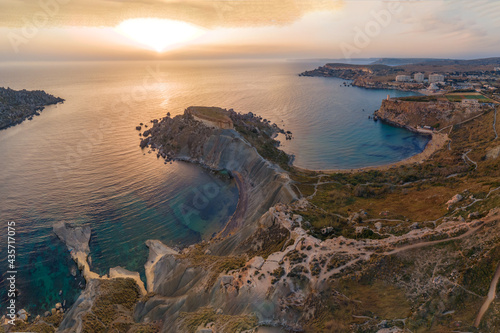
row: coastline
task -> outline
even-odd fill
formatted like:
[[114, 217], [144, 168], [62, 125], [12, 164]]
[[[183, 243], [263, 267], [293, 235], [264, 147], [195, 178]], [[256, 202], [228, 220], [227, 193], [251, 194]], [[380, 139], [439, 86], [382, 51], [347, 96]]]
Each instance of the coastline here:
[[303, 172], [314, 172], [326, 174], [345, 173], [356, 173], [370, 171], [383, 171], [400, 166], [412, 164], [421, 164], [427, 160], [437, 151], [444, 147], [448, 140], [448, 135], [443, 133], [433, 132], [425, 130], [418, 130], [414, 129], [413, 131], [423, 134], [431, 135], [431, 140], [427, 144], [422, 152], [400, 161], [378, 166], [369, 166], [360, 168], [346, 169], [332, 169], [316, 170], [293, 166], [297, 170]]
[[56, 105], [65, 101], [64, 99], [49, 94], [42, 90], [27, 91], [23, 89], [18, 91], [8, 88], [0, 87], [0, 130], [4, 130], [22, 123], [27, 120], [32, 120], [34, 116], [39, 116], [46, 106]]

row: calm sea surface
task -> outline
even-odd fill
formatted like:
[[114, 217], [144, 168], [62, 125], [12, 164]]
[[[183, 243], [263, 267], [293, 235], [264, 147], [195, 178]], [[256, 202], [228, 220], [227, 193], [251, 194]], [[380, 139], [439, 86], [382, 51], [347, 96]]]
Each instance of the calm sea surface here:
[[[0, 246], [2, 272], [6, 271], [6, 239], [7, 221], [16, 221], [18, 281], [18, 309], [25, 308], [35, 314], [48, 310], [63, 299], [69, 306], [76, 298], [82, 281], [65, 247], [52, 232], [52, 224], [62, 221], [78, 225], [90, 225], [92, 229], [91, 250], [92, 269], [102, 274], [117, 265], [142, 273], [148, 252], [144, 242], [148, 239], [159, 239], [172, 246], [185, 246], [209, 237], [220, 229], [234, 211], [237, 199], [237, 190], [233, 182], [218, 177], [195, 166], [184, 163], [165, 164], [154, 155], [138, 148], [139, 138], [135, 126], [163, 116], [168, 112], [175, 116], [191, 105], [221, 106], [244, 113], [253, 112], [281, 125], [294, 133], [294, 140], [283, 142], [283, 150], [295, 154], [295, 165], [314, 169], [353, 168], [385, 164], [406, 158], [424, 150], [427, 139], [397, 128], [367, 120], [385, 96], [407, 96], [411, 93], [345, 87], [340, 79], [298, 77], [298, 73], [321, 65], [320, 63], [269, 62], [117, 62], [0, 64], [0, 85], [17, 89], [40, 89], [67, 100], [64, 104], [48, 107], [33, 120], [0, 132], [0, 211], [3, 239]], [[6, 299], [3, 274], [0, 295], [3, 304]]]

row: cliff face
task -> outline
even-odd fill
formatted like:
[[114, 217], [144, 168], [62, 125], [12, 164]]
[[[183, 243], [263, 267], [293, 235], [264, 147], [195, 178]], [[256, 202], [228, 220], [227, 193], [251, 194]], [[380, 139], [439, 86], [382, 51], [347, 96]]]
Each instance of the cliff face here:
[[[296, 195], [289, 186], [290, 180], [287, 174], [278, 166], [263, 158], [258, 152], [240, 132], [230, 129], [211, 128], [196, 120], [187, 112], [182, 116], [178, 116], [172, 119], [168, 117], [159, 122], [155, 122], [153, 127], [144, 133], [145, 138], [141, 145], [145, 146], [144, 142], [168, 160], [173, 158], [193, 162], [213, 170], [228, 170], [236, 179], [240, 194], [240, 200], [237, 210], [219, 236], [225, 237], [223, 242], [213, 246], [211, 251], [225, 255], [238, 251], [238, 244], [249, 236], [255, 229], [255, 223], [270, 207], [279, 202], [288, 203], [296, 199]], [[255, 135], [273, 142], [274, 126], [258, 120], [253, 116], [233, 114], [233, 121], [236, 127]]]
[[[231, 283], [234, 278], [226, 276], [227, 283], [223, 283], [221, 266], [230, 266], [235, 261], [241, 263], [242, 255], [252, 246], [250, 242], [246, 242], [266, 221], [267, 211], [277, 203], [290, 203], [297, 198], [291, 188], [289, 176], [278, 166], [264, 159], [240, 132], [230, 129], [211, 128], [196, 120], [189, 113], [173, 118], [168, 117], [158, 122], [145, 134], [147, 145], [167, 159], [182, 160], [200, 164], [213, 170], [227, 170], [234, 176], [239, 188], [239, 203], [236, 211], [224, 229], [217, 237], [204, 246], [203, 253], [193, 255], [194, 249], [179, 255], [156, 242], [147, 242], [151, 252], [146, 266], [149, 292], [154, 292], [155, 296], [136, 306], [135, 317], [136, 321], [148, 321], [157, 320], [164, 321], [163, 330], [175, 332], [177, 328], [173, 325], [180, 312], [193, 312], [205, 306], [220, 308], [228, 315], [245, 315], [255, 310], [254, 302], [263, 302], [266, 296], [239, 292]], [[232, 116], [237, 128], [270, 140], [275, 131], [274, 127], [251, 116]], [[275, 312], [256, 311], [261, 315], [272, 317]]]
[[[212, 170], [226, 170], [234, 177], [239, 189], [239, 200], [237, 208], [224, 229], [209, 242], [187, 249], [180, 253], [155, 240], [145, 242], [151, 251], [145, 267], [149, 295], [138, 301], [137, 296], [141, 290], [141, 283], [131, 291], [123, 290], [125, 294], [134, 294], [133, 320], [126, 311], [127, 319], [133, 327], [157, 322], [163, 332], [176, 332], [187, 331], [178, 324], [188, 320], [181, 313], [195, 313], [208, 307], [218, 309], [224, 313], [212, 313], [222, 323], [235, 327], [254, 327], [256, 317], [249, 314], [255, 311], [261, 320], [271, 320], [280, 313], [257, 306], [265, 301], [272, 305], [278, 294], [278, 289], [269, 300], [265, 289], [257, 293], [241, 292], [244, 282], [233, 283], [235, 277], [231, 275], [222, 276], [244, 266], [249, 258], [245, 253], [255, 245], [249, 239], [260, 229], [266, 229], [274, 223], [268, 212], [271, 207], [280, 202], [287, 204], [297, 199], [291, 188], [288, 174], [278, 166], [263, 158], [249, 141], [267, 144], [266, 152], [282, 161], [283, 155], [276, 148], [273, 138], [279, 128], [251, 114], [240, 115], [228, 110], [237, 130], [211, 127], [197, 120], [188, 112], [181, 116], [153, 121], [153, 127], [145, 132], [141, 147], [151, 149], [168, 161], [174, 159], [196, 163]], [[100, 279], [90, 276], [86, 289], [66, 316], [59, 329], [60, 332], [82, 332], [87, 327], [98, 325], [92, 316], [102, 312], [97, 301], [114, 297], [112, 290], [101, 287], [111, 283], [134, 283], [132, 279], [116, 279], [110, 271], [110, 279]], [[88, 238], [78, 236], [81, 232], [76, 228], [55, 228], [68, 246], [77, 249], [82, 242], [73, 241], [83, 239], [83, 243], [88, 244]], [[113, 311], [111, 318], [106, 319], [112, 327], [115, 319]], [[79, 252], [87, 254], [88, 246]], [[135, 277], [131, 271], [125, 278]], [[272, 259], [271, 265], [277, 265]], [[76, 229], [79, 233], [73, 236]], [[233, 327], [226, 331], [234, 331]]]
[[447, 102], [443, 101], [420, 102], [393, 99], [389, 100], [384, 100], [380, 108], [375, 114], [382, 120], [397, 126], [404, 127], [411, 129], [416, 129], [417, 127], [430, 126], [437, 128], [443, 128], [449, 125], [459, 123], [476, 115], [481, 112], [481, 108], [472, 106], [464, 106], [460, 103]]

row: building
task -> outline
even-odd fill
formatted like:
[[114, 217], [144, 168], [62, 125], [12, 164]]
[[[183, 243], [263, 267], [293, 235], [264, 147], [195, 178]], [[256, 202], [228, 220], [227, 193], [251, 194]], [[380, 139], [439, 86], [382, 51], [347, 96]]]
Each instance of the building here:
[[495, 67], [494, 70], [496, 71], [500, 71], [500, 67]]
[[428, 90], [435, 91], [439, 90], [439, 88], [437, 84], [438, 83], [431, 83], [428, 88]]
[[464, 106], [477, 106], [479, 105], [479, 101], [476, 99], [466, 99], [462, 100], [461, 104]]
[[418, 73], [414, 74], [414, 81], [418, 83], [420, 83], [424, 82], [425, 76], [423, 73]]
[[440, 74], [433, 74], [429, 75], [429, 83], [433, 83], [444, 82], [445, 78], [444, 75]]
[[471, 83], [467, 82], [461, 82], [454, 84], [454, 86], [457, 89], [469, 90], [474, 88], [474, 87]]
[[396, 78], [396, 82], [407, 82], [411, 81], [411, 76], [407, 75], [397, 75]]

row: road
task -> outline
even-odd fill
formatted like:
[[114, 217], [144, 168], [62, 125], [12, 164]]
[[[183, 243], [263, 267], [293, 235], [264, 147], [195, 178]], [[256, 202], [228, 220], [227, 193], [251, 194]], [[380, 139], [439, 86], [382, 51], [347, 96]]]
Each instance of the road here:
[[496, 291], [498, 283], [500, 279], [500, 262], [499, 262], [494, 276], [490, 285], [490, 288], [488, 293], [487, 298], [480, 309], [479, 313], [475, 320], [474, 325], [477, 329], [479, 326], [482, 318], [495, 298], [496, 296]]

